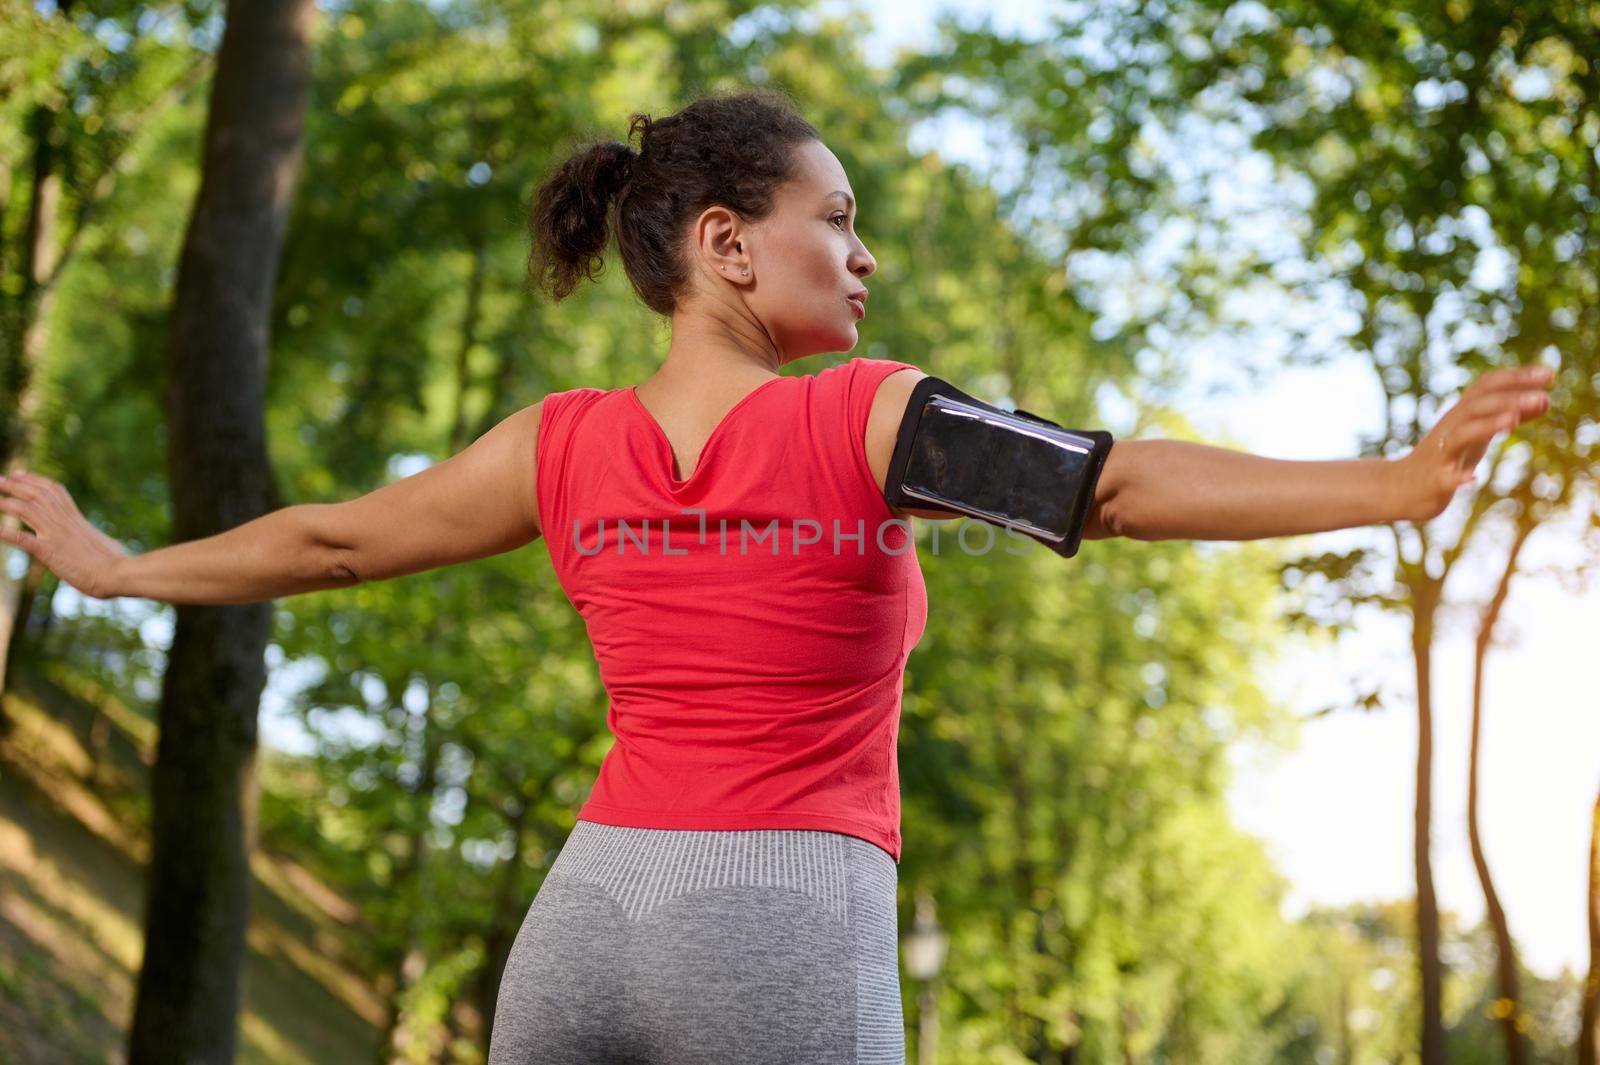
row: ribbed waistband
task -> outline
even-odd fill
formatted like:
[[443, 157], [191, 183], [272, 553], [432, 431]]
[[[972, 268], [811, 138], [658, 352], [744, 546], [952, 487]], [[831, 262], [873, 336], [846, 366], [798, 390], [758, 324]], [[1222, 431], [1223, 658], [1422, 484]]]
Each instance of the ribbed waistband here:
[[865, 862], [872, 869], [871, 884], [887, 885], [892, 897], [897, 872], [893, 859], [874, 843], [837, 832], [803, 829], [694, 830], [638, 828], [578, 820], [552, 866], [548, 877], [569, 877], [603, 885], [634, 921], [665, 901], [708, 887], [747, 885], [797, 890], [815, 899], [841, 921], [847, 920], [851, 864]]

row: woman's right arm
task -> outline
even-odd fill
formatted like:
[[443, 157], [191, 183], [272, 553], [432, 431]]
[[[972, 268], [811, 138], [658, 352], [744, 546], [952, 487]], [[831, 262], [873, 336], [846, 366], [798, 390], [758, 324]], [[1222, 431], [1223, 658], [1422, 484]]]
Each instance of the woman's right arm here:
[[32, 533], [0, 528], [0, 541], [21, 546], [82, 593], [99, 598], [130, 596], [180, 603], [247, 603], [398, 576], [508, 551], [538, 538], [535, 455], [541, 402], [509, 416], [455, 456], [353, 500], [331, 504], [302, 504], [281, 508], [219, 534], [132, 556], [89, 524], [77, 510], [64, 486], [32, 473], [0, 483], [0, 511], [16, 514], [32, 528]]

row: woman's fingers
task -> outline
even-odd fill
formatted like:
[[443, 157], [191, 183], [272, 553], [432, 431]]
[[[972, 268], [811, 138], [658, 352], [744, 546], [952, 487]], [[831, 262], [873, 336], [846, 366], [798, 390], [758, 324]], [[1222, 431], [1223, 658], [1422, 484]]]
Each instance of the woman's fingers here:
[[1466, 388], [1457, 404], [1447, 410], [1405, 459], [1418, 501], [1413, 510], [1427, 519], [1441, 512], [1458, 489], [1475, 481], [1475, 470], [1496, 434], [1514, 429], [1519, 423], [1540, 416], [1550, 409], [1549, 390], [1556, 376], [1547, 366], [1505, 368], [1483, 374]]
[[29, 531], [0, 527], [0, 542], [17, 545], [45, 565], [59, 578], [85, 594], [97, 596], [108, 566], [128, 554], [121, 544], [97, 530], [84, 518], [65, 486], [49, 478], [20, 471], [8, 477], [0, 477], [0, 512], [14, 515], [32, 527]]
[[1459, 439], [1460, 445], [1486, 445], [1497, 433], [1513, 429], [1518, 419], [1514, 413], [1497, 412], [1493, 414], [1467, 420], [1451, 431], [1450, 442], [1455, 445]]
[[[1453, 453], [1450, 457], [1456, 465], [1475, 466], [1486, 450], [1488, 443], [1496, 433], [1513, 429], [1520, 423], [1542, 415], [1550, 408], [1550, 399], [1544, 387], [1527, 388], [1527, 373], [1519, 369], [1499, 372], [1501, 379], [1510, 374], [1515, 386], [1494, 388], [1467, 396], [1442, 419], [1438, 428]], [[1494, 375], [1486, 375], [1479, 381], [1489, 381]]]
[[35, 529], [39, 528], [36, 516], [31, 513], [31, 509], [17, 500], [0, 496], [0, 512], [15, 515], [22, 522]]
[[1505, 390], [1528, 389], [1547, 389], [1554, 381], [1554, 370], [1544, 366], [1520, 366], [1486, 372], [1473, 381], [1468, 390], [1484, 395]]
[[30, 554], [37, 556], [39, 544], [38, 538], [33, 534], [20, 529], [10, 529], [0, 525], [0, 542], [13, 544]]
[[1475, 418], [1510, 412], [1523, 419], [1536, 416], [1548, 410], [1550, 403], [1549, 395], [1542, 389], [1530, 390], [1521, 389], [1511, 390], [1502, 389], [1464, 398], [1457, 408], [1462, 415]]
[[[35, 501], [38, 490], [35, 486], [23, 482], [19, 479], [0, 477], [0, 511], [14, 515], [34, 530], [39, 529], [39, 517]], [[10, 543], [37, 557], [39, 542], [37, 534], [20, 528], [10, 528], [0, 523], [0, 542]]]
[[44, 514], [48, 499], [47, 493], [32, 475], [15, 474], [9, 477], [0, 476], [0, 501], [7, 503], [9, 512], [17, 514], [31, 525], [37, 526], [36, 518]]
[[53, 479], [28, 471], [19, 470], [9, 476], [0, 475], [0, 492], [9, 493], [44, 508], [53, 508], [57, 506], [70, 510], [73, 506], [70, 494], [65, 487]]
[[40, 486], [36, 484], [32, 476], [22, 471], [18, 471], [10, 476], [0, 475], [0, 489], [12, 495], [30, 499], [36, 498], [41, 492]]
[[37, 507], [46, 507], [56, 502], [58, 497], [50, 490], [56, 483], [31, 472], [19, 471], [8, 477], [0, 476], [0, 492], [5, 492], [22, 499]]
[[[1549, 389], [1554, 382], [1554, 372], [1547, 367], [1517, 367], [1486, 373], [1472, 383], [1455, 409], [1456, 415], [1470, 423], [1482, 419], [1499, 419], [1509, 416], [1513, 417], [1513, 424], [1544, 414], [1550, 407]], [[1452, 431], [1462, 431], [1458, 425]]]
[[1517, 421], [1515, 414], [1499, 412], [1494, 414], [1464, 421], [1451, 430], [1448, 437], [1447, 456], [1456, 465], [1470, 474], [1484, 455], [1490, 442], [1498, 433], [1512, 429]]

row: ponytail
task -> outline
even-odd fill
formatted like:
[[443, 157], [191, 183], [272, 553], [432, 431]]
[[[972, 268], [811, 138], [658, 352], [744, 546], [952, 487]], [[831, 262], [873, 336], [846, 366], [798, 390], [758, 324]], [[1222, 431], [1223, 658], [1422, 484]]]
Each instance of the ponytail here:
[[628, 144], [613, 140], [594, 142], [567, 159], [537, 190], [528, 220], [532, 246], [528, 270], [536, 285], [558, 302], [568, 296], [584, 278], [596, 280], [604, 268], [604, 253], [610, 237], [611, 201], [626, 187], [638, 155]]

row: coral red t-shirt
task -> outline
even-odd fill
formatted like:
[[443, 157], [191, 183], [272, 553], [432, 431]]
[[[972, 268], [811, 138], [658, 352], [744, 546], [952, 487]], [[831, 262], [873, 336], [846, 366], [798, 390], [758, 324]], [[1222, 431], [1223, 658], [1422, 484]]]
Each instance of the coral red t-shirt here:
[[884, 377], [910, 364], [857, 357], [813, 374], [769, 380], [741, 399], [711, 432], [687, 481], [674, 477], [671, 444], [631, 389], [580, 388], [544, 397], [537, 444], [539, 520], [558, 580], [584, 621], [610, 702], [606, 721], [615, 739], [578, 818], [612, 825], [674, 829], [824, 829], [868, 839], [900, 861], [901, 847], [897, 738], [905, 664], [925, 628], [928, 598], [908, 521], [895, 519], [868, 467], [864, 438], [873, 395]]

